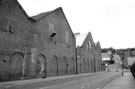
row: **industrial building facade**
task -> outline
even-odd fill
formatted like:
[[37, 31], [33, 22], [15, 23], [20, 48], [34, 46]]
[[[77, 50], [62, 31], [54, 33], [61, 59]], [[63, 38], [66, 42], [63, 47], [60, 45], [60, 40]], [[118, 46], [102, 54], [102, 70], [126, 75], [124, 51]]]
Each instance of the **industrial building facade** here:
[[78, 65], [77, 70], [78, 68], [78, 73], [82, 73], [97, 72], [102, 71], [102, 56], [100, 44], [99, 42], [95, 44], [92, 37], [91, 33], [89, 32], [84, 40], [84, 41], [80, 47], [78, 45], [77, 50], [77, 57]]
[[97, 42], [95, 45], [95, 62], [96, 68], [96, 72], [102, 71], [102, 65], [103, 67], [102, 62], [102, 54], [101, 49], [100, 42]]
[[61, 7], [59, 8], [58, 8], [53, 11], [48, 12], [46, 13], [42, 13], [36, 16], [35, 16], [31, 18], [35, 20], [35, 22], [33, 25], [36, 31], [38, 31], [37, 40], [36, 48], [38, 53], [36, 54], [41, 54], [45, 56], [47, 64], [47, 68], [45, 69], [47, 73], [47, 76], [55, 76], [62, 75], [73, 74], [75, 73], [76, 65], [75, 67], [76, 62], [75, 62], [76, 57], [75, 53], [76, 45], [76, 40], [72, 31], [69, 25]]
[[[26, 79], [42, 77], [45, 78], [45, 77], [56, 76], [67, 75], [79, 73], [83, 73], [94, 72], [95, 64], [95, 46], [90, 33], [88, 35], [87, 40], [85, 40], [83, 46], [82, 44], [82, 48], [76, 48], [76, 39], [71, 29], [67, 20], [61, 7], [49, 12], [39, 14], [39, 15], [31, 17], [28, 16], [17, 0], [1, 0], [0, 3], [0, 81], [18, 80], [22, 79]], [[79, 53], [80, 51], [81, 57], [80, 63], [79, 65], [77, 53]], [[85, 44], [89, 42], [89, 46]]]

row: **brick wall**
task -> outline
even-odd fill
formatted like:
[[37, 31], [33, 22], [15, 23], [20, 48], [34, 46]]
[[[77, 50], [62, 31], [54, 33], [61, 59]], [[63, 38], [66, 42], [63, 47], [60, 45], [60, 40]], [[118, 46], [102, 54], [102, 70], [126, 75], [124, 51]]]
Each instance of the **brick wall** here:
[[[0, 67], [0, 71], [1, 81], [8, 80], [20, 79], [22, 76], [23, 66], [23, 62], [24, 52], [26, 48], [29, 49], [30, 49], [34, 46], [32, 45], [33, 39], [33, 35], [30, 33], [29, 33], [31, 29], [31, 24], [30, 22], [24, 13], [23, 14], [22, 8], [19, 7], [17, 2], [14, 1], [16, 0], [2, 0], [0, 4], [0, 65], [3, 67]], [[4, 71], [3, 69], [4, 67]]]
[[[37, 21], [36, 24], [35, 28], [39, 33], [39, 35], [37, 35], [37, 47], [39, 55], [41, 53], [45, 55], [47, 64], [46, 73], [47, 71], [47, 76], [54, 76], [70, 74], [74, 74], [75, 72], [75, 53], [75, 39], [71, 30], [70, 29], [70, 28], [63, 13], [62, 12], [60, 8], [53, 13]], [[52, 32], [56, 32], [56, 35], [53, 37], [50, 36]], [[56, 56], [57, 60], [57, 61], [54, 62], [53, 56]], [[52, 71], [53, 68], [56, 68], [55, 71]], [[54, 65], [51, 64], [54, 63]]]
[[90, 34], [89, 32], [85, 39], [82, 45], [82, 46], [77, 48], [78, 52], [77, 50], [77, 55], [78, 55], [81, 57], [77, 60], [80, 60], [80, 63], [78, 65], [78, 73], [83, 73], [94, 72], [94, 54], [95, 56], [94, 48], [94, 44], [93, 40], [91, 36], [91, 32]]

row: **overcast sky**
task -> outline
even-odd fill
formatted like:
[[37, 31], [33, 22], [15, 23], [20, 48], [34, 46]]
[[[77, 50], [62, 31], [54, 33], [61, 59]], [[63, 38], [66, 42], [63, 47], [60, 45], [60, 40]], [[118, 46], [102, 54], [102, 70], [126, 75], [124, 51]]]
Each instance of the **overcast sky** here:
[[62, 7], [69, 23], [74, 33], [78, 32], [82, 33], [77, 37], [77, 44], [81, 45], [82, 42], [88, 32], [91, 32], [94, 42], [100, 41], [101, 47], [104, 48], [112, 47], [115, 48], [128, 48], [135, 47], [135, 4], [135, 0], [18, 0], [21, 4], [29, 16], [37, 15], [38, 14], [44, 12], [50, 11], [55, 9], [58, 7]]

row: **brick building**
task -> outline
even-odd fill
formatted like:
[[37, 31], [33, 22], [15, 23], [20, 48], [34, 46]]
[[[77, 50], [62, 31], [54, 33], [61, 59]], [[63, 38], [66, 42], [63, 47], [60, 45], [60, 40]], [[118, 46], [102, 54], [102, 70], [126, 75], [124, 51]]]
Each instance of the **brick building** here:
[[94, 66], [95, 62], [95, 56], [94, 58], [95, 52], [94, 54], [95, 48], [95, 44], [94, 44], [92, 36], [90, 32], [89, 32], [86, 37], [81, 46], [79, 47], [78, 45], [77, 49], [77, 53], [78, 67], [78, 73], [83, 73], [94, 72], [95, 70], [95, 64]]
[[30, 18], [26, 13], [17, 0], [1, 0], [0, 3], [0, 48], [0, 79], [1, 81], [12, 80], [17, 80], [23, 78], [32, 78], [41, 77], [56, 76], [61, 75], [74, 74], [76, 70], [76, 53], [75, 49], [76, 44], [76, 40], [70, 27], [62, 9], [63, 8], [57, 8], [56, 10], [40, 14], [36, 16]]
[[39, 34], [35, 35], [37, 43], [35, 49], [36, 54], [44, 56], [44, 59], [41, 60], [45, 60], [43, 66], [44, 64], [44, 68], [42, 68], [42, 62], [39, 57], [39, 64], [36, 65], [40, 67], [39, 68], [38, 73], [40, 74], [43, 70], [44, 69], [46, 73], [45, 72], [46, 76], [58, 76], [62, 75], [73, 74], [75, 73], [76, 65], [76, 53], [76, 40], [73, 33], [71, 29], [64, 13], [61, 7], [52, 11], [44, 13], [42, 13], [36, 16], [35, 16], [31, 18], [36, 21], [33, 23], [33, 27], [38, 33]]
[[26, 13], [19, 3], [18, 4], [17, 0], [0, 0], [0, 81], [11, 80], [15, 79], [19, 79], [23, 77], [24, 75], [25, 67], [25, 63], [26, 55], [30, 53], [31, 49], [35, 46], [33, 44], [34, 42], [34, 37], [33, 33], [34, 31], [30, 28], [32, 27], [31, 20]]
[[96, 68], [96, 72], [98, 72], [102, 70], [102, 54], [101, 49], [100, 42], [97, 42], [95, 45], [95, 62]]
[[[77, 69], [78, 69], [78, 73], [82, 73], [93, 72], [96, 70], [95, 64], [95, 45], [92, 38], [91, 33], [89, 32], [84, 41], [82, 45], [76, 49], [76, 40], [64, 13], [61, 7], [49, 12], [39, 14], [39, 15], [31, 17], [28, 16], [17, 0], [0, 0], [0, 54], [0, 81], [13, 80], [25, 79], [32, 78], [42, 77], [57, 76], [75, 74], [76, 70]], [[98, 52], [100, 51], [100, 45], [97, 45], [97, 53], [96, 55], [98, 55], [97, 60], [101, 58]], [[77, 50], [77, 55], [76, 53]]]

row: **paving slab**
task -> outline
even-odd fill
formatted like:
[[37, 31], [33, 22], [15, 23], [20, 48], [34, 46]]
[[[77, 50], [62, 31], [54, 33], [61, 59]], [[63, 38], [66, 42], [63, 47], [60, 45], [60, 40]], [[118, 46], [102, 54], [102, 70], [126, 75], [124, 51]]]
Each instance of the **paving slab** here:
[[135, 80], [130, 72], [126, 72], [125, 71], [124, 76], [122, 76], [114, 80], [105, 86], [103, 89], [135, 89]]

